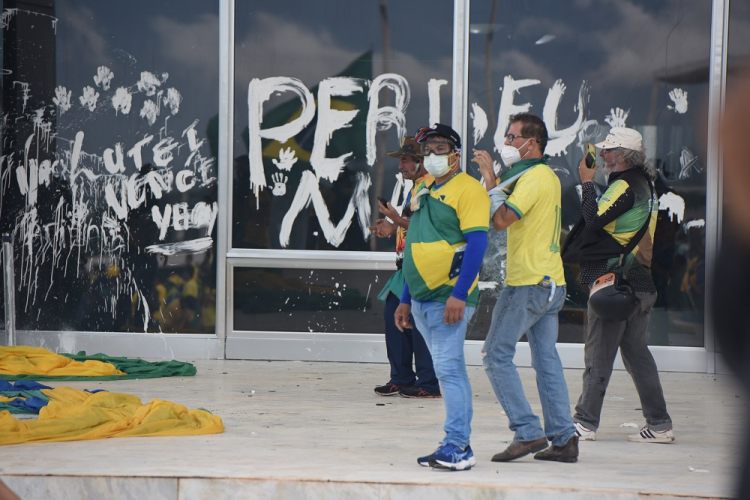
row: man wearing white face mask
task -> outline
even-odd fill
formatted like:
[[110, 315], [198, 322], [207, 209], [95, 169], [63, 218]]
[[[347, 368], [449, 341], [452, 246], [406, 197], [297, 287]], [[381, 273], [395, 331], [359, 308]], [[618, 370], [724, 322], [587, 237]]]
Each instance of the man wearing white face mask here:
[[400, 304], [395, 313], [395, 321], [399, 329], [411, 328], [410, 312], [429, 349], [446, 407], [445, 434], [440, 447], [433, 453], [416, 459], [420, 465], [452, 470], [468, 470], [476, 463], [470, 445], [470, 427], [472, 416], [472, 395], [464, 358], [464, 344], [467, 326], [478, 302], [478, 275], [487, 244], [489, 198], [478, 181], [460, 170], [460, 136], [445, 124], [420, 129], [415, 137], [422, 147], [425, 168], [435, 181], [416, 188], [411, 202], [412, 216], [407, 234], [402, 268], [405, 282]]
[[[559, 244], [561, 217], [561, 185], [556, 175], [547, 164], [548, 157], [543, 154], [548, 139], [546, 126], [540, 118], [529, 112], [510, 116], [510, 123], [500, 157], [508, 168], [497, 180], [492, 161], [487, 152], [475, 150], [473, 161], [478, 163], [492, 202], [490, 215], [495, 230], [507, 229], [507, 278], [493, 311], [492, 322], [485, 341], [483, 365], [499, 401], [505, 410], [514, 439], [505, 450], [493, 456], [492, 461], [505, 462], [536, 452], [534, 459], [576, 463], [578, 455], [578, 440], [570, 413], [570, 405], [562, 364], [556, 349], [558, 330], [558, 311], [563, 307], [566, 289]], [[544, 417], [544, 429], [528, 403], [513, 359], [517, 343], [525, 333], [528, 339]], [[545, 450], [548, 439], [553, 445]]]

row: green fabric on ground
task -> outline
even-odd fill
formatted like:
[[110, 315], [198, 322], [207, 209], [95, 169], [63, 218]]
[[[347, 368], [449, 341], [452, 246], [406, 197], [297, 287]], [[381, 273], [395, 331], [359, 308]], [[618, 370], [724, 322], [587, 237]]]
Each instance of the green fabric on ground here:
[[86, 355], [86, 351], [82, 351], [77, 354], [60, 354], [76, 361], [82, 362], [92, 360], [110, 363], [126, 374], [117, 376], [101, 377], [72, 376], [64, 377], [55, 377], [36, 375], [0, 375], [0, 379], [9, 380], [19, 380], [24, 379], [35, 380], [90, 381], [156, 378], [178, 376], [194, 376], [197, 371], [193, 364], [174, 360], [166, 361], [151, 362], [136, 358], [113, 357], [100, 353], [92, 355]]
[[[21, 397], [22, 398], [28, 399], [35, 397], [48, 402], [51, 399], [39, 390], [22, 390], [20, 391], [0, 391], [0, 396], [15, 398]], [[0, 411], [8, 411], [12, 414], [38, 414], [33, 409], [11, 405], [9, 402], [0, 402]]]

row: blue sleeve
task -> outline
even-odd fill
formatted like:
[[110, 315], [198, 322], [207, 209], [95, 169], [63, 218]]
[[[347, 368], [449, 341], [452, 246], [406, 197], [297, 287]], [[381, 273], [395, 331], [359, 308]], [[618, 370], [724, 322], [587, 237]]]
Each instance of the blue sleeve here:
[[411, 305], [411, 297], [410, 292], [408, 286], [408, 285], [405, 281], [400, 300], [400, 303]]
[[476, 231], [464, 234], [467, 244], [463, 259], [459, 276], [451, 295], [452, 296], [463, 301], [467, 300], [470, 289], [480, 270], [488, 242], [488, 236], [486, 231]]

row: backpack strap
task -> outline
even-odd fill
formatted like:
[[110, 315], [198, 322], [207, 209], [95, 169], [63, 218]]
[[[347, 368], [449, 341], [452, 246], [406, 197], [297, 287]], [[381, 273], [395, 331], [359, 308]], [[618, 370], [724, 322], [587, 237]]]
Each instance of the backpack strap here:
[[[633, 249], [637, 246], [645, 235], [648, 229], [650, 223], [653, 206], [652, 206], [654, 195], [654, 189], [651, 180], [638, 168], [638, 174], [642, 175], [648, 185], [650, 194], [648, 205], [649, 205], [649, 211], [645, 222], [643, 225], [625, 247], [619, 261], [618, 268], [622, 268], [626, 256], [631, 253]], [[625, 270], [623, 267], [623, 272], [625, 275]]]

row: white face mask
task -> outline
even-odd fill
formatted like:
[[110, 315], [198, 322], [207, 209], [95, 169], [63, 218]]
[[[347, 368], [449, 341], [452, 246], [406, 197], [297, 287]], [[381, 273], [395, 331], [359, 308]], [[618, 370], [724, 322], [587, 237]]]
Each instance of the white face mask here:
[[[502, 160], [506, 167], [510, 167], [517, 162], [522, 160], [519, 149], [511, 145], [506, 144], [501, 148], [500, 155]], [[529, 138], [521, 147], [525, 146], [529, 142]], [[525, 157], [528, 152], [522, 156]]]
[[450, 154], [446, 155], [437, 155], [433, 153], [424, 157], [424, 166], [428, 173], [437, 178], [444, 176], [450, 172], [451, 168], [449, 164], [449, 158]]

